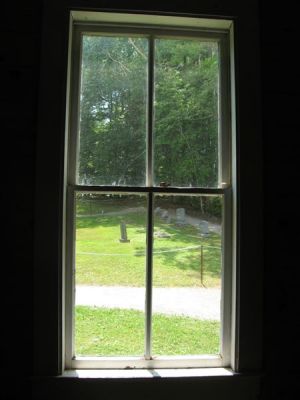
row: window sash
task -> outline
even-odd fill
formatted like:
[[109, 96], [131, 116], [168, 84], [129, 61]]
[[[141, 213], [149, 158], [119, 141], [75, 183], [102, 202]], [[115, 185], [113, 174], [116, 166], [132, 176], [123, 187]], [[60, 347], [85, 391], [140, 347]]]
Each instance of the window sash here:
[[[155, 32], [151, 31], [146, 34], [147, 28], [136, 28], [135, 32], [140, 37], [147, 37], [149, 41], [148, 66], [148, 88], [147, 123], [146, 142], [147, 146], [146, 173], [146, 186], [153, 186], [153, 150], [154, 146], [153, 137], [153, 126], [154, 74], [154, 53], [155, 39], [162, 38], [185, 39], [189, 39], [193, 38], [200, 41], [207, 40], [218, 41], [219, 45], [220, 64], [219, 69], [219, 135], [218, 139], [219, 143], [218, 157], [219, 163], [219, 187], [227, 186], [232, 184], [231, 171], [231, 126], [230, 116], [231, 108], [230, 103], [229, 58], [229, 31], [226, 35], [223, 30], [210, 32], [201, 30], [186, 31], [182, 29], [176, 31], [156, 28]], [[71, 86], [70, 118], [71, 120], [69, 132], [69, 147], [67, 180], [67, 184], [77, 185], [78, 168], [79, 136], [80, 97], [81, 75], [81, 38], [83, 34], [92, 33], [99, 35], [110, 32], [112, 36], [119, 37], [119, 28], [126, 36], [134, 34], [133, 28], [111, 27], [104, 29], [102, 25], [81, 25], [75, 25], [72, 37], [72, 61], [71, 80], [76, 83]]]
[[[228, 366], [230, 362], [231, 332], [231, 277], [232, 255], [232, 193], [230, 148], [229, 91], [229, 73], [228, 38], [224, 31], [216, 32], [210, 32], [198, 30], [175, 30], [169, 29], [125, 27], [121, 26], [116, 27], [106, 26], [84, 25], [80, 24], [74, 27], [74, 38], [72, 48], [72, 53], [70, 109], [69, 151], [67, 175], [66, 239], [65, 282], [65, 362], [66, 368], [124, 368], [129, 366], [133, 368], [160, 368], [213, 367]], [[84, 192], [125, 194], [130, 193], [147, 193], [148, 203], [146, 275], [146, 304], [145, 357], [141, 358], [137, 357], [74, 357], [74, 303], [75, 217], [75, 196], [77, 191]], [[153, 244], [153, 197], [155, 193], [161, 194], [186, 195], [223, 195], [223, 235], [221, 313], [221, 356], [159, 357], [151, 358], [152, 276]], [[137, 34], [141, 36], [146, 35], [149, 39], [148, 76], [147, 142], [146, 181], [146, 186], [141, 187], [123, 186], [112, 186], [80, 185], [76, 183], [79, 134], [78, 125], [81, 58], [80, 39], [83, 32], [98, 34], [110, 32], [115, 36], [122, 34]], [[153, 109], [154, 87], [154, 40], [158, 37], [195, 38], [199, 40], [219, 40], [220, 51], [219, 92], [219, 158], [220, 184], [218, 188], [160, 187], [153, 186]]]

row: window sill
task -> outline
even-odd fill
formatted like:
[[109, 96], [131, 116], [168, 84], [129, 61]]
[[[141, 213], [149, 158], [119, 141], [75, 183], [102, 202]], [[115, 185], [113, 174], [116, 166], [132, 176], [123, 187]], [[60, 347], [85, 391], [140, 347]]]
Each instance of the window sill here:
[[114, 370], [110, 369], [102, 370], [67, 370], [60, 376], [63, 378], [86, 378], [109, 379], [126, 379], [139, 378], [143, 379], [148, 378], [178, 378], [211, 377], [221, 377], [234, 376], [235, 374], [232, 370], [225, 368], [194, 368], [190, 369], [184, 368], [186, 369], [148, 369]]
[[134, 400], [140, 400], [146, 392], [148, 398], [181, 400], [185, 398], [187, 394], [196, 392], [198, 398], [213, 400], [219, 400], [224, 399], [224, 394], [232, 400], [257, 400], [261, 391], [262, 379], [260, 373], [236, 373], [229, 369], [223, 368], [189, 368], [185, 369], [166, 369], [98, 370], [66, 370], [62, 375], [33, 377], [32, 384], [33, 400], [65, 400], [66, 398], [74, 400], [93, 400], [98, 397], [100, 392], [102, 398], [108, 398], [112, 400], [123, 398]]

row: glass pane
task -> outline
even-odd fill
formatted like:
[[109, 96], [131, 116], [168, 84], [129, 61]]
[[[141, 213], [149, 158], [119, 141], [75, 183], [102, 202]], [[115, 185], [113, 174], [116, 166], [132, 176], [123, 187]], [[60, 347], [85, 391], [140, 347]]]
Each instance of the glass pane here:
[[94, 36], [84, 35], [82, 41], [81, 87], [80, 100], [80, 139], [78, 177], [78, 183], [88, 185], [145, 185], [146, 135], [147, 75], [147, 40], [142, 38]]
[[84, 193], [78, 193], [76, 199], [76, 226], [75, 305], [75, 355], [80, 356], [115, 356], [142, 355], [144, 351], [144, 338], [145, 272], [146, 218], [146, 197], [142, 195], [119, 195]]
[[180, 355], [219, 354], [220, 340], [220, 311], [222, 251], [221, 231], [222, 227], [222, 197], [155, 195], [154, 221], [153, 296], [153, 355]]
[[216, 187], [218, 183], [218, 72], [219, 57], [217, 42], [204, 42], [193, 40], [171, 40], [160, 39], [155, 41], [155, 87], [154, 164], [155, 182], [157, 186], [163, 182], [172, 186], [191, 187]]

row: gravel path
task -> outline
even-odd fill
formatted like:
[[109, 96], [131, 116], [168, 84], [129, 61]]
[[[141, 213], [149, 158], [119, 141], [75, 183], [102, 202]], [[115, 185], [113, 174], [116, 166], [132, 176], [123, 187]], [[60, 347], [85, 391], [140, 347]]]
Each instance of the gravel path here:
[[[216, 320], [220, 320], [220, 289], [210, 288], [195, 288], [153, 288], [153, 313], [161, 313], [169, 315], [182, 315], [201, 319]], [[84, 305], [100, 307], [132, 309], [144, 311], [145, 293], [145, 289], [137, 287], [111, 286], [92, 286], [78, 285], [76, 288], [75, 305]]]

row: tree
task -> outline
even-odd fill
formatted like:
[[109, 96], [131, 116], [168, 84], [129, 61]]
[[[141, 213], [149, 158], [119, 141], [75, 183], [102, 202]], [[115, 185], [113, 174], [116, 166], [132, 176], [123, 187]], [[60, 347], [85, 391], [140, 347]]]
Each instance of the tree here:
[[146, 89], [147, 85], [145, 72], [147, 60], [144, 54], [147, 54], [147, 41], [143, 39], [136, 39], [95, 36], [83, 36], [81, 97], [80, 134], [79, 181], [87, 183], [100, 184], [137, 185], [142, 183], [145, 175], [146, 131]]
[[155, 123], [155, 141], [156, 145], [155, 172], [158, 180], [166, 181], [176, 186], [214, 186], [217, 182], [218, 150], [218, 93], [217, 88], [218, 70], [217, 47], [216, 43], [206, 43], [194, 41], [178, 40], [159, 40], [156, 46], [157, 54], [157, 62]]
[[[79, 182], [95, 184], [139, 185], [145, 183], [147, 93], [148, 42], [146, 38], [91, 36], [85, 35], [83, 39], [80, 114]], [[216, 42], [203, 42], [195, 40], [163, 39], [155, 39], [155, 79], [154, 168], [156, 184], [164, 180], [174, 186], [215, 186], [217, 182], [218, 168], [218, 46]]]

